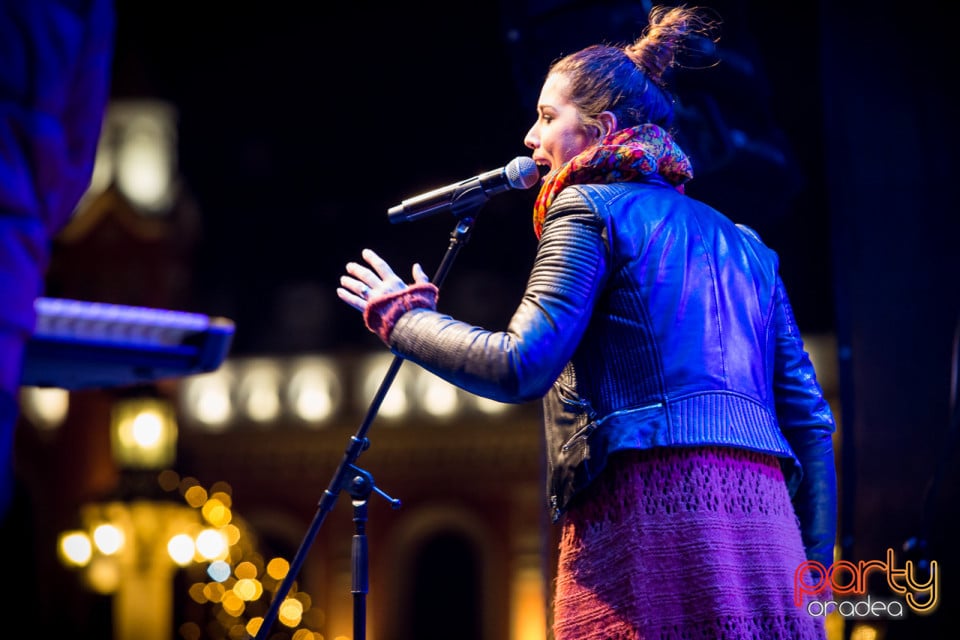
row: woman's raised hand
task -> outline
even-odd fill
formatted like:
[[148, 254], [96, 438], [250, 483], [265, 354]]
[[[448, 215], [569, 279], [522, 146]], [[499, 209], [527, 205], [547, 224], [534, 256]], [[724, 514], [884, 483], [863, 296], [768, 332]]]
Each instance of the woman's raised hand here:
[[[337, 289], [338, 297], [352, 307], [362, 312], [366, 310], [369, 300], [404, 291], [408, 286], [393, 270], [388, 263], [372, 250], [364, 249], [361, 255], [369, 267], [356, 262], [347, 262], [346, 267], [346, 274], [340, 277], [340, 285]], [[413, 265], [412, 272], [414, 283], [419, 284], [429, 283], [429, 278], [419, 263]]]

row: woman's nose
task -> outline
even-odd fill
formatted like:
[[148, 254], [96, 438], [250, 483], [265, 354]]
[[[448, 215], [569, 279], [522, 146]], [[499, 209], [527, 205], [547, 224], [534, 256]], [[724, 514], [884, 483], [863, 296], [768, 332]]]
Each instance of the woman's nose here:
[[535, 133], [535, 124], [527, 133], [524, 139], [524, 145], [531, 149], [536, 149], [539, 145], [539, 140]]

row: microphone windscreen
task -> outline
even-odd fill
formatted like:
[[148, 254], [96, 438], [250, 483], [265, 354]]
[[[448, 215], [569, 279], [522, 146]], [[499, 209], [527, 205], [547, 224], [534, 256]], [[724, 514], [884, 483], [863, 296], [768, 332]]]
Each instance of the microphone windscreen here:
[[535, 185], [540, 179], [539, 171], [535, 162], [532, 158], [524, 156], [520, 156], [511, 161], [505, 168], [506, 177], [509, 184], [513, 189], [528, 189]]

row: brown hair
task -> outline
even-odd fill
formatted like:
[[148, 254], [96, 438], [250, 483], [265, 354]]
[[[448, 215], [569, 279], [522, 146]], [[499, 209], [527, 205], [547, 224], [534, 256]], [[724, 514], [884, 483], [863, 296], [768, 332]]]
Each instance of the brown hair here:
[[719, 21], [708, 18], [702, 9], [682, 6], [675, 7], [653, 6], [648, 15], [648, 23], [640, 37], [632, 43], [620, 46], [604, 44], [592, 45], [559, 59], [550, 66], [548, 74], [561, 74], [568, 80], [567, 97], [577, 108], [584, 126], [602, 128], [596, 118], [601, 112], [610, 111], [617, 117], [618, 128], [626, 128], [649, 122], [668, 128], [674, 119], [673, 96], [667, 91], [664, 76], [669, 69], [679, 65], [678, 58], [688, 40], [696, 38], [717, 42], [713, 34]]

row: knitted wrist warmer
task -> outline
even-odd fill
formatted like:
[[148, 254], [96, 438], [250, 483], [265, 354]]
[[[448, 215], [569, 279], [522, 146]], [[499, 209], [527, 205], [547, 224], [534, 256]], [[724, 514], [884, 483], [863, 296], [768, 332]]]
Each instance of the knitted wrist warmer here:
[[438, 296], [438, 287], [432, 283], [420, 283], [407, 286], [403, 290], [374, 297], [369, 300], [363, 314], [365, 324], [369, 330], [379, 336], [382, 341], [389, 346], [389, 338], [395, 324], [405, 313], [413, 309], [422, 308], [435, 309]]

